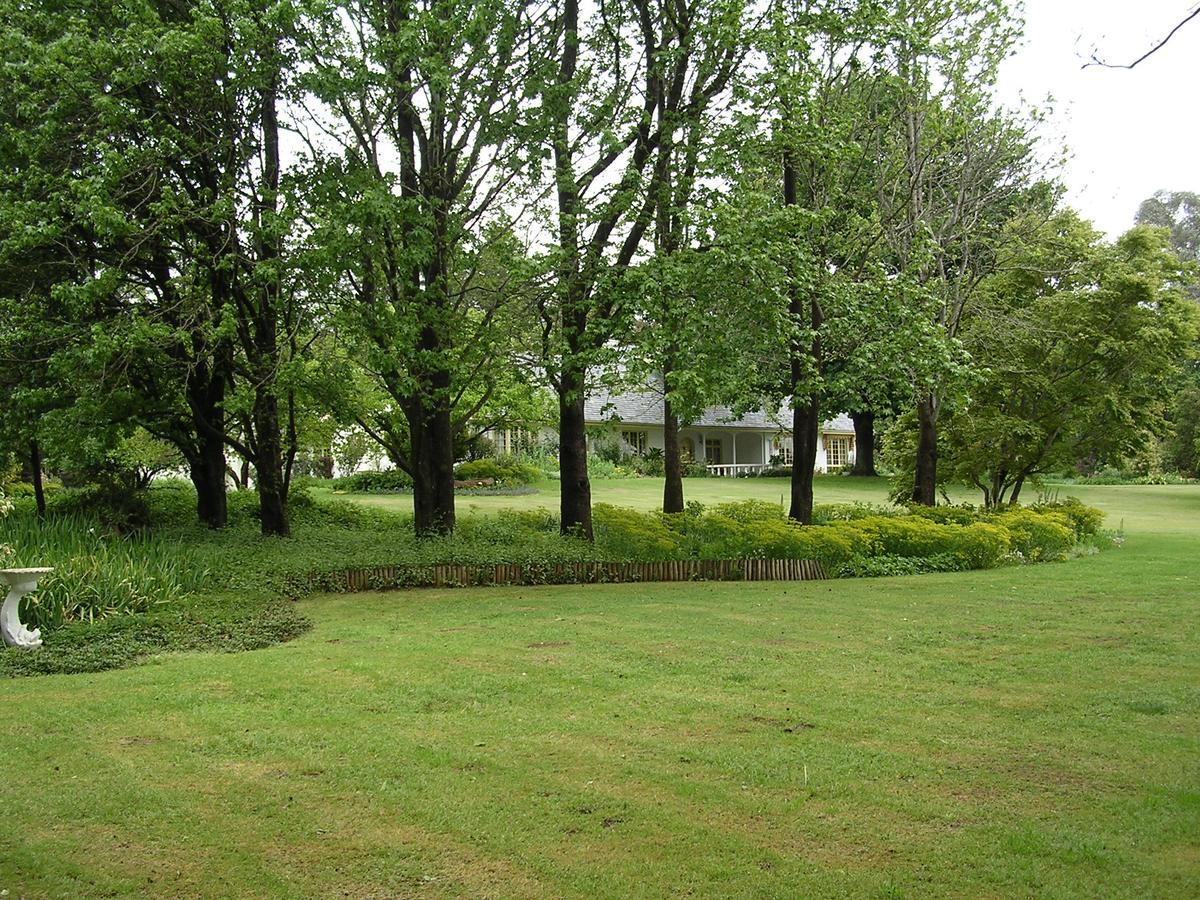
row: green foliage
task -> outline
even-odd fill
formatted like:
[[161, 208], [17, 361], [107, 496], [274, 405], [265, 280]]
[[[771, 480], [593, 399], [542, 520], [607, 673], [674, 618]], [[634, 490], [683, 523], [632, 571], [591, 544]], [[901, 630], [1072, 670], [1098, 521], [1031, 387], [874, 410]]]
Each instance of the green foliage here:
[[52, 629], [72, 621], [91, 621], [112, 616], [148, 612], [165, 605], [185, 601], [204, 586], [208, 574], [193, 551], [179, 541], [168, 540], [146, 534], [120, 535], [106, 532], [96, 519], [78, 515], [54, 515], [40, 522], [29, 511], [0, 520], [0, 544], [11, 546], [10, 566], [54, 566], [54, 572], [43, 579], [37, 592], [23, 602], [23, 619], [35, 627]]
[[1108, 469], [1091, 475], [1060, 477], [1045, 480], [1057, 484], [1104, 485], [1170, 485], [1193, 484], [1198, 479], [1175, 473], [1166, 472], [1147, 474], [1138, 474], [1133, 472]]
[[886, 556], [858, 557], [841, 566], [840, 573], [843, 577], [857, 577], [862, 578], [916, 575], [938, 572], [957, 571], [961, 570], [962, 566], [959, 560], [951, 554], [939, 554], [934, 556], [918, 558], [898, 556]]
[[948, 408], [943, 427], [943, 457], [947, 477], [980, 488], [986, 505], [1001, 505], [1035, 477], [1071, 468], [1080, 461], [1117, 463], [1146, 449], [1154, 435], [1163, 433], [1175, 370], [1195, 332], [1195, 315], [1179, 289], [1187, 277], [1168, 245], [1166, 231], [1138, 226], [1110, 246], [1072, 212], [1065, 210], [1046, 223], [1012, 222], [1012, 258], [1004, 270], [985, 281], [962, 335], [980, 370], [969, 404]]
[[455, 471], [455, 477], [460, 480], [469, 481], [493, 480], [498, 484], [508, 486], [517, 486], [533, 484], [543, 479], [542, 472], [536, 466], [513, 459], [480, 459], [459, 464]]
[[112, 617], [93, 623], [74, 623], [43, 633], [43, 646], [39, 652], [8, 652], [0, 654], [0, 676], [21, 676], [94, 672], [124, 667], [150, 654], [169, 652], [200, 651], [236, 652], [259, 649], [295, 638], [307, 630], [311, 623], [289, 603], [255, 600], [241, 597], [194, 606]]
[[616, 507], [601, 503], [593, 507], [593, 522], [597, 545], [604, 553], [613, 554], [615, 559], [654, 561], [680, 559], [683, 551], [682, 535], [671, 529], [661, 515], [642, 513], [632, 509]]
[[[35, 486], [27, 482], [14, 481], [4, 485], [4, 490], [11, 499], [29, 499], [35, 496]], [[43, 486], [44, 493], [48, 496], [62, 490], [62, 485], [56, 482], [46, 482]]]
[[411, 492], [413, 485], [411, 476], [398, 468], [393, 470], [360, 472], [333, 480], [332, 485], [335, 490], [354, 493], [390, 493]]
[[742, 524], [780, 520], [785, 513], [779, 505], [754, 499], [720, 504], [713, 508], [713, 514], [726, 517]]
[[1010, 508], [996, 515], [993, 521], [1007, 530], [1011, 538], [1012, 550], [1027, 559], [1035, 561], [1062, 560], [1080, 538], [1069, 524], [1071, 520], [1062, 512], [1052, 509], [1041, 511], [1023, 508]]
[[815, 505], [813, 509], [813, 525], [821, 525], [841, 521], [851, 521], [870, 517], [887, 516], [900, 514], [904, 511], [893, 506], [886, 506], [861, 502], [825, 504]]

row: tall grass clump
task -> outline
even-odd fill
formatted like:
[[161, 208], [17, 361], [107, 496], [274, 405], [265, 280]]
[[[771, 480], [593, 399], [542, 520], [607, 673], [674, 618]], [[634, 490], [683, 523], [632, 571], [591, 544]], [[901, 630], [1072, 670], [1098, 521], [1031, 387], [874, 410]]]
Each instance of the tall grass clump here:
[[201, 588], [208, 574], [184, 544], [142, 532], [122, 535], [108, 531], [82, 515], [56, 515], [40, 521], [31, 514], [16, 514], [0, 519], [0, 544], [8, 548], [4, 567], [51, 566], [55, 571], [40, 581], [38, 590], [23, 601], [22, 618], [30, 627], [54, 628], [73, 621], [91, 622], [111, 616], [149, 612], [155, 608], [187, 599]]

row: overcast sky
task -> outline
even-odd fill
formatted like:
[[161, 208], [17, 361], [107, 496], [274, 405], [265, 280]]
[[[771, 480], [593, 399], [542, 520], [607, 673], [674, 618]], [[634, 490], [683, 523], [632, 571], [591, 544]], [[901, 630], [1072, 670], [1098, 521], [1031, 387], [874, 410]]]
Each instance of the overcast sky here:
[[1200, 16], [1182, 28], [1166, 46], [1132, 70], [1081, 67], [1094, 53], [1109, 62], [1126, 64], [1141, 56], [1196, 6], [1197, 0], [1025, 0], [1026, 35], [1024, 45], [1001, 73], [1001, 96], [1008, 103], [1023, 94], [1027, 101], [1038, 103], [1049, 94], [1055, 98], [1053, 120], [1045, 129], [1049, 146], [1066, 147], [1071, 156], [1063, 174], [1071, 204], [1113, 237], [1130, 227], [1140, 201], [1160, 189], [1200, 191], [1200, 130], [1196, 90], [1200, 74]]

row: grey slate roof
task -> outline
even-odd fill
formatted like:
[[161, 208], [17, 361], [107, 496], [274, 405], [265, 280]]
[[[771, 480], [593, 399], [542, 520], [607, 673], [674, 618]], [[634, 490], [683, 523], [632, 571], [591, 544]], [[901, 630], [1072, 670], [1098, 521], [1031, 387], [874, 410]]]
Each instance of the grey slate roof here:
[[[599, 385], [594, 386], [585, 401], [585, 421], [590, 424], [617, 422], [634, 425], [663, 425], [664, 407], [660, 381], [656, 382], [643, 390], [614, 393]], [[790, 430], [791, 410], [785, 403], [775, 414], [755, 410], [739, 418], [727, 407], [716, 406], [708, 408], [698, 420], [688, 423], [686, 427], [780, 431]], [[853, 423], [848, 415], [841, 414], [823, 423], [822, 431], [853, 433]]]

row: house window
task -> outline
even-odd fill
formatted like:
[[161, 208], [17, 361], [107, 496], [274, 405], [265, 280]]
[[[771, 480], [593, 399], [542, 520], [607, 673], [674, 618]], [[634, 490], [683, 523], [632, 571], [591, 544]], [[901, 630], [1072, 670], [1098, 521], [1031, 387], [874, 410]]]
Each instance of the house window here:
[[849, 464], [849, 450], [850, 442], [848, 437], [831, 436], [827, 438], [826, 454], [827, 458], [827, 468], [840, 468]]
[[530, 449], [533, 443], [532, 433], [525, 429], [519, 428], [498, 429], [494, 434], [494, 441], [495, 455], [500, 456], [515, 455]]
[[621, 432], [622, 440], [633, 450], [639, 454], [644, 454], [648, 446], [648, 436], [646, 431], [642, 430], [626, 430]]
[[790, 466], [793, 462], [793, 448], [790, 442], [785, 442], [782, 438], [776, 437], [773, 442], [773, 456], [778, 460], [778, 464], [784, 466]]
[[705, 458], [707, 463], [711, 465], [719, 465], [723, 463], [722, 440], [719, 438], [705, 438]]

